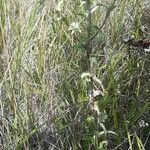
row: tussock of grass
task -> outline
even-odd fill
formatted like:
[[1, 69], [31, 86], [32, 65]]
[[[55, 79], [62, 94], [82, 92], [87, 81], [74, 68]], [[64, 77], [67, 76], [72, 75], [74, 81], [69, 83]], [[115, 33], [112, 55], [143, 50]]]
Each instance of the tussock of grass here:
[[[81, 149], [100, 149], [137, 149], [141, 150], [148, 149], [149, 139], [149, 94], [150, 54], [142, 49], [123, 43], [123, 39], [133, 35], [136, 39], [145, 38], [149, 38], [149, 25], [147, 11], [149, 3], [145, 5], [146, 1], [130, 0], [115, 0], [115, 6], [110, 4], [112, 1], [96, 1], [91, 1], [92, 12], [91, 17], [88, 9], [91, 4], [87, 5], [80, 0], [73, 1], [67, 0], [56, 1], [40, 0], [12, 1], [2, 0], [0, 3], [0, 104], [0, 149], [37, 149], [62, 149], [74, 149], [72, 150]], [[89, 94], [90, 90], [101, 93], [91, 98]], [[145, 31], [142, 35], [140, 31], [142, 26], [146, 26]], [[82, 79], [80, 74], [90, 72]], [[87, 58], [89, 48], [91, 50]], [[91, 82], [91, 78], [96, 79]], [[96, 32], [97, 34], [91, 38]], [[94, 102], [89, 101], [94, 99]]]

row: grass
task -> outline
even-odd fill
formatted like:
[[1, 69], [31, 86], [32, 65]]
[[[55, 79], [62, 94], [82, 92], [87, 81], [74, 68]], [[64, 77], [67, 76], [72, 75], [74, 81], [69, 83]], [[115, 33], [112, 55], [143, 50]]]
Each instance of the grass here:
[[[105, 0], [99, 4], [93, 1], [87, 5], [81, 0], [72, 1], [68, 0], [55, 1], [41, 0], [12, 1], [2, 0], [0, 4], [1, 11], [0, 16], [0, 138], [0, 149], [9, 150], [27, 150], [34, 149], [39, 150], [56, 149], [60, 150], [79, 149], [87, 150], [124, 149], [133, 149], [145, 150], [149, 149], [149, 122], [150, 124], [149, 115], [150, 97], [149, 92], [150, 54], [139, 48], [127, 45], [122, 42], [124, 38], [133, 35], [136, 39], [143, 38], [149, 38], [149, 34], [144, 32], [142, 36], [140, 32], [141, 27], [149, 24], [146, 18], [142, 19], [142, 14], [145, 8], [147, 9], [149, 5], [143, 5], [147, 1], [131, 0], [115, 0], [115, 6], [111, 5], [113, 2]], [[88, 12], [90, 7], [92, 7], [92, 13]]]

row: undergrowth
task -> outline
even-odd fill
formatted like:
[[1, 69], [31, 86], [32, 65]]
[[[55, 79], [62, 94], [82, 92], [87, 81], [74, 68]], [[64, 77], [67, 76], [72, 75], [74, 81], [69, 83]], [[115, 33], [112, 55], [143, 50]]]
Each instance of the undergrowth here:
[[102, 0], [98, 1], [94, 0], [77, 0], [73, 1], [69, 0], [62, 0], [58, 1], [54, 0], [37, 0], [15, 1], [1, 0], [0, 3], [0, 149], [9, 150], [58, 150], [106, 150], [116, 150], [120, 149], [125, 150], [148, 150], [150, 141], [149, 118], [150, 112], [149, 108], [150, 88], [150, 54], [148, 50], [127, 44], [126, 40], [134, 36], [135, 40], [144, 39], [150, 39], [150, 34], [149, 14], [150, 6], [149, 1], [143, 0]]

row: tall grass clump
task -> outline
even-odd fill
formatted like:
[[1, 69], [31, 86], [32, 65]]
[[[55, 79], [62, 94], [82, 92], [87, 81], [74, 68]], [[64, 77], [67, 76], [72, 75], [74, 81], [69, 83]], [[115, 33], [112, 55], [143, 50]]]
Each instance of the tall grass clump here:
[[9, 150], [9, 149], [16, 150], [46, 150], [50, 149], [67, 150], [102, 150], [133, 149], [145, 150], [149, 149], [149, 126], [150, 122], [149, 117], [150, 114], [149, 109], [150, 105], [149, 100], [150, 55], [149, 48], [144, 48], [140, 44], [130, 43], [130, 39], [135, 41], [144, 40], [148, 41], [150, 32], [149, 16], [150, 4], [148, 0], [78, 0], [74, 1], [68, 0], [62, 0], [58, 1], [54, 0], [38, 0], [15, 1], [2, 0], [0, 3], [0, 149]]

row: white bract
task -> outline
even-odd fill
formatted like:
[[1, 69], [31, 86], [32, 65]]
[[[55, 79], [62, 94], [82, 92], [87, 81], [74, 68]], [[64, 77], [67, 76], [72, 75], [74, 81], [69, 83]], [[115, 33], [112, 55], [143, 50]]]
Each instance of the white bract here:
[[150, 52], [150, 46], [148, 49], [144, 49], [145, 52]]
[[72, 22], [70, 25], [68, 30], [72, 32], [70, 33], [73, 34], [76, 32], [80, 32], [81, 33], [80, 25], [79, 22]]
[[143, 120], [142, 119], [139, 123], [139, 127], [141, 128], [144, 127], [148, 127], [150, 125], [148, 123]]

